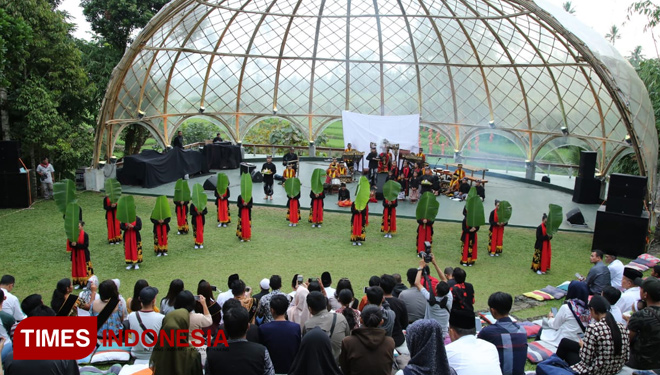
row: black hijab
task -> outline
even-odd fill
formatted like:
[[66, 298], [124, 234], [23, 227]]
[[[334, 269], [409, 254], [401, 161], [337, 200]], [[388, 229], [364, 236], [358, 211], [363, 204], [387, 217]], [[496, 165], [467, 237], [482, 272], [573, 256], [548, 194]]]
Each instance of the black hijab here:
[[410, 360], [404, 370], [404, 375], [456, 375], [455, 371], [449, 366], [443, 338], [442, 328], [436, 320], [421, 319], [408, 326], [406, 339], [410, 354]]
[[307, 332], [303, 338], [298, 352], [293, 362], [289, 371], [289, 375], [305, 375], [309, 374], [322, 375], [343, 375], [336, 363], [332, 351], [330, 339], [327, 334], [318, 327], [315, 328]]

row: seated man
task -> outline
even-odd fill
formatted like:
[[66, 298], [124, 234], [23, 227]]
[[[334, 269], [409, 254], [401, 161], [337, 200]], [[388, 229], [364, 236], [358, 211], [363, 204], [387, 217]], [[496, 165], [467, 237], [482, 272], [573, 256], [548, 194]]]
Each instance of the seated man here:
[[640, 287], [642, 284], [643, 273], [641, 271], [625, 266], [622, 279], [622, 284], [623, 291], [621, 296], [616, 305], [621, 310], [622, 314], [631, 311], [635, 308], [640, 297]]
[[456, 371], [457, 375], [467, 375], [477, 374], [502, 375], [500, 367], [499, 355], [496, 347], [491, 343], [476, 337], [476, 332], [475, 317], [473, 312], [460, 311], [452, 311], [449, 321], [449, 334], [452, 342], [446, 346], [447, 358], [450, 366]]
[[645, 370], [660, 369], [660, 355], [658, 355], [658, 348], [660, 348], [660, 280], [650, 277], [643, 282], [641, 295], [644, 296], [646, 307], [632, 315], [628, 323], [628, 327], [630, 336], [630, 357], [629, 361], [626, 365], [635, 369]]
[[619, 300], [622, 293], [616, 288], [612, 286], [606, 286], [603, 290], [601, 295], [610, 303], [610, 312], [618, 324], [619, 323], [626, 325], [626, 323], [622, 316], [622, 312], [616, 304]]
[[394, 326], [396, 320], [396, 316], [395, 312], [390, 309], [389, 303], [386, 302], [384, 298], [384, 293], [383, 289], [379, 286], [374, 286], [367, 289], [366, 294], [368, 301], [369, 305], [375, 305], [382, 311], [383, 315], [383, 319], [378, 327], [385, 330], [387, 336], [392, 337]]
[[462, 164], [458, 164], [457, 169], [453, 172], [451, 181], [448, 189], [449, 193], [453, 193], [453, 192], [457, 191], [460, 184], [460, 182], [465, 176], [465, 172], [462, 168], [463, 166]]
[[527, 334], [525, 329], [512, 321], [509, 315], [513, 302], [513, 298], [509, 294], [501, 292], [495, 292], [489, 297], [488, 302], [490, 311], [497, 322], [482, 329], [477, 337], [494, 344], [498, 352], [501, 370], [503, 375], [524, 375], [527, 351]]
[[213, 143], [219, 143], [223, 142], [223, 140], [221, 136], [221, 133], [217, 133], [215, 138], [213, 139]]
[[611, 285], [610, 273], [609, 268], [604, 263], [602, 259], [603, 257], [603, 251], [595, 249], [590, 253], [590, 262], [595, 265], [590, 269], [586, 278], [581, 278], [580, 281], [586, 282], [589, 289], [589, 295], [600, 295], [605, 287]]
[[407, 280], [410, 287], [400, 292], [398, 298], [404, 302], [408, 315], [408, 322], [412, 323], [425, 317], [427, 301], [419, 289], [415, 285], [418, 269], [416, 268], [410, 268], [407, 272]]
[[274, 320], [259, 327], [261, 342], [267, 348], [272, 360], [276, 374], [287, 374], [292, 364], [301, 342], [301, 328], [299, 324], [286, 320], [285, 314], [289, 304], [287, 297], [283, 294], [273, 296], [270, 301], [270, 309]]
[[339, 161], [338, 164], [336, 171], [337, 177], [345, 176], [348, 175], [347, 169], [343, 161]]
[[[141, 359], [150, 359], [154, 345], [148, 345], [158, 339], [151, 333], [147, 330], [152, 330], [155, 332], [160, 332], [165, 315], [159, 313], [154, 311], [155, 302], [158, 293], [158, 289], [154, 287], [149, 286], [142, 289], [139, 294], [139, 298], [142, 307], [140, 311], [131, 312], [128, 317], [129, 325], [131, 330], [135, 330], [140, 338], [135, 346], [131, 347], [131, 354], [134, 358]], [[148, 332], [143, 335], [146, 330]], [[147, 346], [144, 345], [146, 342]]]
[[345, 336], [350, 336], [351, 330], [344, 316], [340, 314], [329, 313], [327, 309], [327, 298], [321, 292], [313, 291], [307, 295], [306, 300], [309, 311], [312, 316], [305, 322], [303, 330], [303, 336], [309, 331], [316, 327], [320, 327], [330, 338], [334, 361], [338, 361], [341, 350], [341, 343]]
[[471, 187], [468, 182], [467, 178], [463, 178], [459, 186], [457, 191], [455, 193], [455, 197], [461, 200], [462, 201], [466, 199], [469, 193]]
[[207, 347], [207, 356], [205, 368], [205, 373], [210, 375], [231, 373], [249, 375], [275, 374], [273, 366], [268, 350], [261, 344], [250, 342], [246, 339], [246, 335], [249, 324], [249, 318], [248, 311], [242, 307], [236, 307], [230, 309], [224, 313], [223, 317], [225, 326], [224, 331], [228, 340], [228, 348], [223, 345], [211, 346]]
[[351, 200], [350, 195], [350, 191], [346, 188], [346, 184], [345, 183], [341, 183], [340, 188], [338, 192], [338, 202], [337, 204], [341, 207], [350, 207], [352, 203]]
[[336, 157], [332, 157], [331, 164], [330, 162], [329, 168], [333, 168], [333, 169], [337, 167], [338, 166], [338, 162]]
[[623, 291], [621, 284], [623, 275], [624, 267], [623, 263], [617, 259], [617, 252], [613, 250], [607, 250], [606, 254], [604, 259], [609, 268], [611, 281], [611, 285], [621, 291]]

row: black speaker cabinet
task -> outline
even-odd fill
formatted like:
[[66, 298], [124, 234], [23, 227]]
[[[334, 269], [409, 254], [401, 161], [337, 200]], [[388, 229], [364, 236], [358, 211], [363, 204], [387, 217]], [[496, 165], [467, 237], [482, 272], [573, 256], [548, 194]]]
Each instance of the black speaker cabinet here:
[[647, 177], [619, 174], [611, 174], [608, 191], [606, 211], [611, 212], [637, 216], [640, 215], [643, 209], [643, 202], [646, 195], [647, 183]]
[[578, 175], [579, 177], [592, 178], [594, 177], [597, 159], [597, 152], [585, 151], [580, 151], [580, 162]]
[[568, 222], [574, 225], [585, 225], [585, 221], [584, 217], [579, 208], [575, 208], [566, 214], [566, 218]]
[[0, 208], [28, 208], [32, 203], [29, 186], [29, 175], [26, 173], [0, 173]]
[[376, 199], [378, 200], [382, 200], [384, 199], [383, 192], [383, 188], [385, 183], [387, 179], [388, 174], [386, 173], [377, 173], [376, 178], [376, 187], [375, 185], [376, 191]]
[[217, 188], [217, 177], [218, 176], [214, 175], [208, 178], [207, 178], [203, 185], [204, 190], [215, 191]]
[[598, 209], [597, 213], [592, 245], [592, 249], [599, 249], [604, 251], [613, 250], [620, 256], [633, 259], [646, 251], [646, 239], [648, 234], [649, 218], [649, 214], [645, 211], [640, 215], [634, 216], [605, 211], [607, 210], [602, 206]]
[[20, 145], [18, 141], [0, 141], [0, 172], [17, 173], [19, 170], [19, 165]]
[[251, 175], [253, 183], [254, 182], [260, 183], [263, 182], [263, 176], [261, 172], [256, 170], [252, 170]]
[[588, 178], [578, 176], [575, 181], [575, 185], [573, 195], [573, 202], [579, 203], [590, 204], [600, 204], [600, 195], [602, 182], [598, 179], [592, 177]]
[[251, 174], [253, 170], [257, 169], [256, 168], [256, 165], [244, 162], [243, 162], [241, 163], [240, 164], [240, 173], [241, 175], [245, 173]]

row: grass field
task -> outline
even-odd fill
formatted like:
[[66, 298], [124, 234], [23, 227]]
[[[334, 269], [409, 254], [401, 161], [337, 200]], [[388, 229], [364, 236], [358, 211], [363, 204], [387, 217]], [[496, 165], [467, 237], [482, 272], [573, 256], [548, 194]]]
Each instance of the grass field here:
[[[112, 278], [121, 278], [121, 292], [128, 297], [136, 280], [143, 278], [159, 288], [163, 297], [171, 280], [178, 277], [185, 281], [186, 288], [195, 291], [198, 280], [205, 279], [225, 291], [227, 275], [237, 272], [247, 284], [256, 287], [262, 278], [275, 274], [282, 275], [285, 291], [290, 291], [290, 280], [295, 273], [301, 273], [308, 277], [319, 277], [323, 271], [331, 271], [335, 283], [341, 276], [350, 278], [359, 297], [370, 276], [397, 272], [405, 276], [406, 270], [419, 264], [414, 249], [417, 222], [409, 219], [398, 219], [398, 232], [393, 239], [384, 239], [379, 231], [381, 211], [371, 212], [366, 243], [360, 247], [351, 246], [349, 239], [349, 215], [340, 213], [326, 213], [323, 228], [313, 230], [306, 222], [307, 211], [302, 212], [303, 224], [293, 228], [287, 226], [285, 209], [257, 207], [253, 211], [253, 241], [241, 244], [235, 236], [236, 208], [231, 206], [233, 223], [227, 228], [216, 228], [215, 206], [209, 201], [204, 249], [194, 250], [192, 234], [177, 236], [175, 228], [170, 234], [169, 257], [156, 257], [153, 251], [152, 226], [148, 219], [156, 198], [135, 196], [139, 214], [145, 226], [142, 231], [144, 259], [140, 270], [124, 270], [123, 247], [107, 245], [101, 193], [81, 192], [79, 198], [90, 239], [90, 250], [95, 272], [101, 280]], [[0, 210], [2, 244], [0, 248], [1, 274], [13, 274], [17, 280], [14, 292], [21, 299], [32, 293], [40, 293], [48, 304], [57, 280], [70, 276], [70, 260], [66, 252], [62, 217], [53, 201], [39, 201], [29, 210]], [[503, 256], [494, 258], [486, 255], [488, 227], [482, 227], [479, 233], [479, 259], [475, 266], [467, 269], [468, 279], [476, 287], [476, 309], [485, 309], [488, 295], [499, 290], [515, 295], [573, 279], [575, 272], [586, 273], [590, 267], [589, 258], [591, 235], [559, 232], [553, 240], [552, 270], [545, 276], [536, 275], [530, 269], [534, 240], [534, 229], [506, 228]], [[439, 222], [435, 226], [434, 251], [441, 267], [459, 266], [459, 246], [460, 224]], [[532, 311], [519, 313], [524, 317], [539, 315], [547, 312], [547, 308], [540, 312]]]

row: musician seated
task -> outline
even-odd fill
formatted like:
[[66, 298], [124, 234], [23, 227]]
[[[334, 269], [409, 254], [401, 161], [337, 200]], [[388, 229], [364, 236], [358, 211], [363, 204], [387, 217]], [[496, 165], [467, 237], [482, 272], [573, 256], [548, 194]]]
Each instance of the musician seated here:
[[[353, 159], [344, 159], [348, 168], [352, 170], [354, 163]], [[346, 148], [344, 151], [344, 153], [351, 153], [355, 151], [352, 147], [351, 143], [348, 143]]]
[[460, 184], [458, 189], [454, 194], [454, 199], [459, 199], [457, 200], [463, 201], [466, 199], [471, 187], [469, 183], [468, 182], [467, 178], [463, 178]]
[[329, 166], [329, 168], [333, 168], [333, 169], [337, 167], [338, 165], [337, 158], [335, 157], [333, 157], [331, 162]]
[[421, 158], [421, 162], [424, 163], [426, 162], [426, 156], [423, 152], [423, 148], [419, 148], [419, 152], [416, 156], [420, 157]]
[[338, 178], [349, 175], [348, 174], [347, 169], [343, 161], [339, 161], [338, 165], [336, 169]]
[[340, 187], [340, 188], [338, 192], [338, 200], [337, 204], [341, 207], [350, 207], [352, 204], [350, 197], [350, 191], [346, 188], [346, 184], [341, 182]]
[[452, 194], [458, 191], [461, 180], [465, 177], [465, 172], [462, 168], [463, 166], [462, 164], [458, 164], [457, 168], [452, 175], [452, 179], [449, 186], [448, 193]]
[[286, 168], [283, 173], [283, 178], [282, 183], [284, 183], [287, 179], [292, 178], [296, 176], [296, 172], [294, 168], [293, 169], [293, 164], [288, 164], [287, 163]]
[[348, 143], [346, 149], [343, 151], [346, 153], [354, 151], [352, 148], [352, 144], [350, 143]]
[[213, 143], [219, 143], [223, 142], [223, 140], [221, 136], [221, 133], [217, 133], [215, 138], [213, 139]]

